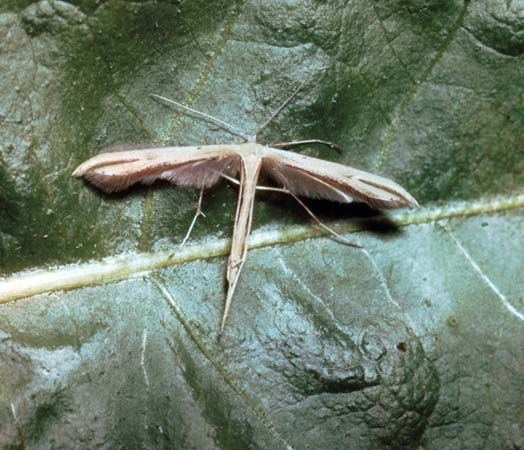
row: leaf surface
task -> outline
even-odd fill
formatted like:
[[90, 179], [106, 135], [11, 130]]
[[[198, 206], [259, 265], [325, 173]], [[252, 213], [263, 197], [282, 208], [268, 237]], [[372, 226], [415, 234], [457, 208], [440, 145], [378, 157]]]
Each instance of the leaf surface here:
[[[0, 267], [0, 448], [107, 448], [260, 449], [517, 448], [524, 446], [524, 390], [522, 386], [524, 325], [523, 264], [524, 98], [522, 12], [516, 2], [468, 1], [214, 1], [170, 2], [8, 0], [0, 6]], [[313, 145], [301, 152], [394, 178], [413, 194], [424, 208], [372, 217], [359, 207], [308, 201], [321, 219], [364, 247], [360, 251], [324, 237], [293, 200], [276, 194], [258, 193], [251, 247], [224, 337], [218, 342], [216, 335], [224, 299], [226, 258], [236, 203], [237, 187], [223, 184], [206, 192], [203, 212], [187, 248], [178, 248], [192, 219], [198, 191], [161, 186], [108, 197], [70, 177], [76, 166], [105, 147], [122, 144], [197, 145], [237, 142], [232, 137], [206, 123], [150, 99], [151, 92], [173, 98], [252, 133], [312, 73], [309, 83], [263, 134], [264, 143], [323, 138], [347, 149], [342, 155]]]

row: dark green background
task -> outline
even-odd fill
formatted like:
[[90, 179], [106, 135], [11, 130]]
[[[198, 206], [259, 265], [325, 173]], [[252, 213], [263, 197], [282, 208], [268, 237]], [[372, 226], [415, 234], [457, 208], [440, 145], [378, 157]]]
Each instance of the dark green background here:
[[[524, 320], [522, 184], [524, 180], [524, 8], [519, 2], [497, 0], [135, 1], [78, 0], [74, 2], [3, 0], [0, 13], [0, 276], [35, 270], [62, 271], [75, 264], [121, 255], [140, 259], [140, 253], [176, 250], [193, 216], [198, 192], [182, 188], [136, 189], [123, 196], [105, 196], [70, 177], [76, 166], [108, 145], [146, 143], [182, 145], [236, 142], [230, 135], [149, 99], [152, 92], [182, 101], [251, 132], [312, 72], [313, 76], [296, 99], [263, 133], [264, 142], [317, 138], [337, 142], [347, 150], [342, 154], [316, 147], [300, 149], [305, 154], [352, 165], [395, 178], [442, 220], [434, 221], [421, 210], [409, 215], [399, 230], [372, 226], [347, 236], [365, 247], [360, 251], [321, 237], [251, 250], [224, 338], [217, 343], [216, 332], [224, 298], [225, 257], [209, 259], [204, 252], [195, 262], [174, 265], [139, 277], [132, 273], [121, 282], [48, 293], [0, 305], [0, 448], [117, 448], [244, 449], [248, 448], [339, 449], [423, 448], [428, 449], [524, 449]], [[203, 217], [191, 237], [207, 246], [231, 234], [237, 189], [223, 184], [205, 194]], [[311, 221], [291, 200], [275, 195], [260, 195], [255, 210], [255, 231], [271, 230], [286, 240], [286, 227]], [[366, 214], [361, 209], [310, 201], [323, 220], [351, 223], [352, 216]]]

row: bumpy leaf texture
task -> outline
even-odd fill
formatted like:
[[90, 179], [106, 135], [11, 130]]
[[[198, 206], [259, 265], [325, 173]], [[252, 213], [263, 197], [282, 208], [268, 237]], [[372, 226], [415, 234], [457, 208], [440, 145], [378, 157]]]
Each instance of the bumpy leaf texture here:
[[[524, 5], [518, 1], [488, 0], [296, 0], [131, 1], [115, 0], [3, 0], [0, 8], [0, 448], [350, 449], [432, 448], [516, 449], [524, 447], [524, 296], [524, 213]], [[358, 207], [308, 202], [321, 219], [364, 247], [357, 250], [322, 236], [292, 199], [265, 193], [258, 195], [250, 251], [225, 334], [218, 342], [217, 330], [224, 299], [225, 264], [236, 201], [236, 186], [224, 184], [205, 193], [204, 211], [186, 248], [178, 248], [192, 219], [198, 192], [172, 187], [138, 188], [117, 196], [106, 196], [69, 176], [77, 165], [109, 145], [146, 143], [186, 145], [236, 142], [235, 138], [209, 124], [149, 99], [150, 92], [165, 95], [214, 115], [251, 134], [310, 73], [312, 77], [295, 100], [263, 133], [264, 143], [316, 138], [337, 142], [347, 150], [342, 154], [311, 145], [300, 151], [394, 178], [415, 195], [424, 208], [377, 217]]]

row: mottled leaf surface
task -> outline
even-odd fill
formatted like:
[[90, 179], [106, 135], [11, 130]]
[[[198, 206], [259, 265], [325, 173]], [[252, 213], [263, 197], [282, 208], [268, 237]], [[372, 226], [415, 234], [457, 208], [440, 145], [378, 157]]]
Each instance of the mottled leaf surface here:
[[[524, 236], [524, 5], [520, 1], [478, 0], [233, 1], [5, 0], [0, 3], [0, 448], [336, 449], [455, 448], [515, 449], [524, 447], [524, 346]], [[312, 76], [294, 102], [262, 134], [265, 143], [314, 138], [336, 142], [347, 150], [342, 154], [315, 145], [299, 149], [302, 153], [362, 168], [398, 180], [424, 205], [421, 210], [369, 218], [369, 210], [320, 202], [307, 202], [321, 218], [364, 247], [356, 250], [320, 235], [293, 200], [265, 192], [257, 197], [252, 245], [224, 337], [216, 339], [224, 299], [226, 254], [236, 203], [237, 187], [223, 184], [205, 193], [204, 210], [186, 249], [178, 248], [193, 217], [198, 192], [165, 186], [132, 189], [128, 194], [106, 196], [70, 176], [76, 166], [105, 147], [123, 144], [193, 145], [238, 142], [222, 130], [150, 99], [151, 92], [173, 98], [252, 133], [305, 78]]]

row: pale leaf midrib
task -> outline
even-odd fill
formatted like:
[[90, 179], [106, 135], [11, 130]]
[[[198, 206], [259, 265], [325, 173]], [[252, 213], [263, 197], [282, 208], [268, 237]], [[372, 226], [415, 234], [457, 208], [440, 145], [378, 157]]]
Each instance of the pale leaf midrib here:
[[[147, 272], [202, 259], [207, 259], [227, 255], [230, 247], [230, 239], [215, 239], [181, 248], [149, 253], [135, 253], [108, 257], [101, 260], [72, 265], [67, 265], [56, 268], [16, 273], [0, 282], [0, 303], [3, 303], [48, 292], [77, 288], [119, 281], [141, 276]], [[330, 224], [338, 233], [351, 233], [365, 230], [370, 224], [383, 222], [400, 227], [435, 222], [442, 220], [508, 211], [517, 208], [524, 207], [524, 194], [514, 195], [476, 201], [448, 203], [444, 206], [433, 206], [416, 210], [392, 212], [386, 216], [363, 220], [355, 220], [342, 223]], [[324, 236], [326, 231], [309, 226], [292, 226], [273, 230], [255, 232], [249, 237], [248, 246], [252, 249], [275, 245], [284, 245], [311, 238]]]

